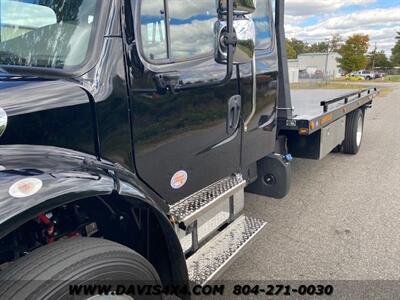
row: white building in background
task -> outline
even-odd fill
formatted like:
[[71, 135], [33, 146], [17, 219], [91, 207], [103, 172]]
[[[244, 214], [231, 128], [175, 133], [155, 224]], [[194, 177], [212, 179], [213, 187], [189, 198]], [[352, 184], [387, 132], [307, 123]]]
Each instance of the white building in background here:
[[342, 71], [337, 60], [338, 58], [342, 58], [340, 54], [336, 52], [330, 53], [310, 53], [302, 54], [298, 55], [298, 65], [300, 71], [306, 71], [311, 77], [316, 74], [326, 74], [330, 78], [337, 78], [341, 76]]
[[291, 83], [295, 83], [299, 82], [299, 71], [300, 71], [299, 67], [299, 63], [298, 59], [288, 59], [288, 63], [289, 81]]

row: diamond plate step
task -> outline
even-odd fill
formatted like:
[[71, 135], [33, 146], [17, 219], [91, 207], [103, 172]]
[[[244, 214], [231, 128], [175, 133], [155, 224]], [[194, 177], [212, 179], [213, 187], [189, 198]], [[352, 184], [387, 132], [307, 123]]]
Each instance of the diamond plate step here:
[[237, 174], [223, 179], [203, 189], [171, 206], [170, 213], [176, 218], [178, 222], [189, 224], [196, 220], [196, 216], [204, 213], [211, 209], [221, 201], [219, 200], [224, 200], [235, 194], [238, 191], [244, 189], [246, 182], [240, 174]]
[[207, 243], [197, 252], [187, 259], [187, 266], [190, 280], [197, 284], [204, 284], [218, 276], [222, 272], [232, 263], [234, 258], [255, 236], [266, 224], [266, 222], [262, 220], [242, 215], [235, 221]]

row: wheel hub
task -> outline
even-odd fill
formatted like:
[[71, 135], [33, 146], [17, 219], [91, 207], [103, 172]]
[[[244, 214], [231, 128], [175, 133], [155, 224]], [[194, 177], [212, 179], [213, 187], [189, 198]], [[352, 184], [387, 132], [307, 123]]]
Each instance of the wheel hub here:
[[361, 116], [358, 121], [357, 130], [357, 139], [356, 137], [357, 146], [359, 147], [361, 144], [363, 133], [363, 119]]

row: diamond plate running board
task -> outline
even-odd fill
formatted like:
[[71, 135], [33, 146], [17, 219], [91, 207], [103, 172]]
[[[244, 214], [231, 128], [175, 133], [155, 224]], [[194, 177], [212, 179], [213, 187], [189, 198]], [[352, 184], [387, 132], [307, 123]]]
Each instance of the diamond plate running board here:
[[203, 285], [216, 277], [221, 273], [232, 263], [234, 258], [255, 236], [266, 224], [266, 222], [262, 220], [242, 215], [220, 233], [208, 242], [197, 252], [187, 259], [187, 266], [190, 280], [194, 283]]
[[197, 217], [197, 216], [205, 213], [215, 207], [220, 201], [228, 198], [237, 192], [244, 189], [246, 182], [240, 174], [237, 174], [223, 179], [203, 189], [171, 206], [170, 213], [176, 218], [178, 222], [187, 224], [188, 225], [192, 223]]

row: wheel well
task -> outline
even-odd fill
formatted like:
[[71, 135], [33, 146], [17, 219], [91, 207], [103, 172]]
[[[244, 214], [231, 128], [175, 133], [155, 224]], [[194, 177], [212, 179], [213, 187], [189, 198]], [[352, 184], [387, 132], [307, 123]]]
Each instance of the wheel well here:
[[125, 198], [115, 194], [86, 198], [55, 208], [33, 218], [0, 240], [0, 271], [5, 268], [12, 262], [41, 247], [61, 239], [70, 238], [77, 236], [98, 237], [113, 241], [126, 246], [134, 250], [150, 261], [157, 271], [164, 284], [178, 281], [182, 283], [187, 281], [187, 273], [183, 254], [173, 229], [166, 218], [152, 206], [141, 200], [130, 198]]

